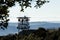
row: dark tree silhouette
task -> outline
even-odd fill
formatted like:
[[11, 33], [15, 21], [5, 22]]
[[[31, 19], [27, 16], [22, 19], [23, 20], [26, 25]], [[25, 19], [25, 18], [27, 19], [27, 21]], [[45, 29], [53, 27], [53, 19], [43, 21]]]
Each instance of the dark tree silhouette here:
[[[0, 0], [0, 4], [5, 4], [9, 7], [10, 7], [14, 6], [16, 1], [19, 2], [21, 9], [21, 11], [24, 11], [24, 5], [26, 9], [28, 7], [32, 7], [31, 4], [33, 3], [30, 3], [34, 0]], [[39, 8], [44, 4], [47, 2], [48, 2], [50, 1], [42, 0], [37, 0], [36, 3], [35, 7], [39, 7]]]
[[[28, 7], [32, 7], [31, 4], [33, 3], [30, 3], [34, 0], [0, 0], [0, 28], [3, 29], [7, 28], [9, 19], [7, 19], [9, 16], [8, 12], [10, 11], [6, 10], [10, 7], [14, 6], [16, 1], [17, 2], [20, 4], [21, 10], [22, 11], [24, 12], [24, 7], [27, 8]], [[36, 3], [37, 4], [33, 7], [39, 7], [39, 8], [44, 4], [47, 2], [48, 2], [50, 1], [42, 0], [44, 1], [40, 0], [37, 0]]]
[[8, 20], [10, 20], [6, 18], [10, 15], [7, 14], [8, 12], [7, 8], [8, 9], [7, 5], [5, 5], [1, 4], [0, 7], [0, 28], [4, 30], [6, 27], [7, 29], [8, 24]]

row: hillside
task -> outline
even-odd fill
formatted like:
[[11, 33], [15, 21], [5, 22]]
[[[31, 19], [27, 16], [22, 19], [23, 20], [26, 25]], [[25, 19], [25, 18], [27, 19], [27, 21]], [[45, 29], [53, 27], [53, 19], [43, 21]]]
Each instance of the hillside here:
[[19, 34], [15, 33], [16, 34], [11, 34], [4, 36], [0, 36], [0, 40], [19, 40], [17, 39], [22, 40], [60, 40], [60, 27], [58, 30], [54, 29], [47, 29], [47, 30], [43, 28], [40, 28], [36, 30], [24, 30], [19, 32]]

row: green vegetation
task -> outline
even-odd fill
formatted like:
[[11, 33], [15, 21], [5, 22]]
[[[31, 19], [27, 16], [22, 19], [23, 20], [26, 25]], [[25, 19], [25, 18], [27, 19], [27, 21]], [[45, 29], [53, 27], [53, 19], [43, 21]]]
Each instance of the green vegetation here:
[[[11, 34], [10, 34], [6, 36], [0, 36], [0, 40], [19, 40], [17, 39], [22, 40], [60, 40], [60, 28], [56, 30], [50, 30], [52, 29], [48, 30], [47, 30], [43, 28], [39, 28], [38, 30], [24, 30], [22, 31], [18, 34], [13, 34], [15, 35]], [[19, 37], [18, 38], [18, 36], [19, 36]]]

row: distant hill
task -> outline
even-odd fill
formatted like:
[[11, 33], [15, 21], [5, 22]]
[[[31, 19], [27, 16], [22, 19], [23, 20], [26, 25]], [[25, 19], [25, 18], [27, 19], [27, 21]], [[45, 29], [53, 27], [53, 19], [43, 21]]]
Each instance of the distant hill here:
[[50, 22], [31, 22], [30, 25], [32, 27], [36, 26], [34, 27], [38, 29], [38, 27], [42, 27], [46, 29], [53, 29], [60, 28], [60, 23], [56, 23]]

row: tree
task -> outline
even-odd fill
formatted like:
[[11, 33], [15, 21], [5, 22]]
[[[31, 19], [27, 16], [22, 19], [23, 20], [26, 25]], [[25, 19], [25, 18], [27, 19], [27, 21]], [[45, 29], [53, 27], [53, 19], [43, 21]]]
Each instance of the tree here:
[[6, 18], [10, 15], [6, 14], [8, 13], [8, 9], [7, 11], [8, 7], [5, 5], [0, 5], [0, 28], [4, 30], [6, 27], [7, 29], [8, 24], [8, 20], [10, 20]]
[[[0, 28], [3, 29], [7, 28], [9, 19], [7, 19], [9, 16], [8, 12], [10, 11], [6, 10], [10, 7], [14, 6], [16, 1], [17, 2], [20, 4], [21, 10], [22, 11], [24, 12], [24, 7], [27, 8], [28, 7], [32, 7], [31, 4], [32, 0], [0, 0]], [[39, 8], [44, 4], [47, 2], [48, 2], [50, 1], [42, 0], [37, 0], [36, 3], [37, 4], [33, 7], [39, 7]]]

